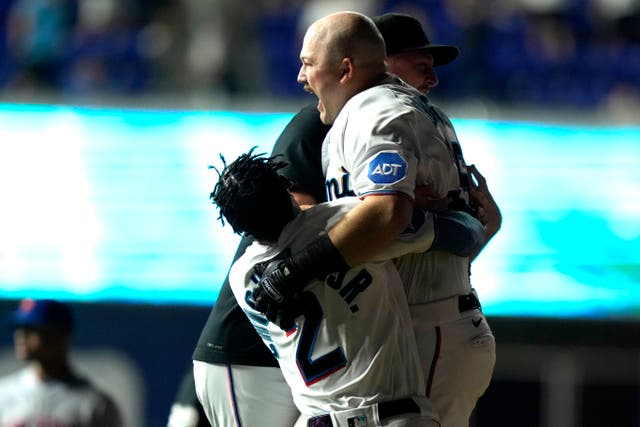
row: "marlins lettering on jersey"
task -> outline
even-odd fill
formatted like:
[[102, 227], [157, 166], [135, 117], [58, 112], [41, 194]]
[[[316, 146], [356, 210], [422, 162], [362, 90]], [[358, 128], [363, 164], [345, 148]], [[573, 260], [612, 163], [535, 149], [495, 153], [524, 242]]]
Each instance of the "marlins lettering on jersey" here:
[[326, 196], [328, 201], [339, 199], [345, 197], [356, 196], [352, 189], [351, 191], [350, 184], [350, 174], [343, 169], [343, 173], [340, 177], [340, 179], [336, 178], [332, 178], [325, 181], [326, 189]]

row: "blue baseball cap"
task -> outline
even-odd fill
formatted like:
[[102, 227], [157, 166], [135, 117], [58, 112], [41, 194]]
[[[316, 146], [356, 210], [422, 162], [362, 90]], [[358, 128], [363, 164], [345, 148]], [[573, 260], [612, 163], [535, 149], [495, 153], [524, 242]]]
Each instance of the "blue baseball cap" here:
[[18, 308], [13, 314], [12, 325], [17, 328], [22, 327], [49, 327], [66, 332], [70, 332], [73, 328], [73, 316], [71, 310], [68, 305], [52, 299], [46, 299], [36, 300], [28, 298], [20, 301]]

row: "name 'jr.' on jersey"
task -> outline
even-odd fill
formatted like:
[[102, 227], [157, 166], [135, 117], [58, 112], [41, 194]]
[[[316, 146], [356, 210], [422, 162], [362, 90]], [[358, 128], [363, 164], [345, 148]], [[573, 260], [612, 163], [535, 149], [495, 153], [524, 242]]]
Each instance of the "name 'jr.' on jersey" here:
[[259, 280], [255, 266], [274, 257], [286, 248], [296, 251], [333, 226], [359, 201], [355, 198], [344, 198], [338, 201], [318, 205], [300, 213], [283, 231], [276, 245], [266, 246], [256, 241], [233, 266], [230, 273], [230, 282], [234, 295], [265, 343], [273, 352], [292, 391], [296, 405], [303, 415], [314, 416], [366, 406], [377, 402], [412, 396], [424, 396], [425, 385], [418, 355], [408, 307], [398, 273], [392, 263], [381, 259], [396, 257], [407, 252], [421, 252], [430, 249], [434, 238], [432, 217], [428, 214], [423, 216], [414, 229], [390, 246], [387, 252], [380, 255], [380, 259], [360, 266], [340, 275], [329, 275], [325, 281], [312, 282], [304, 291], [302, 297], [303, 313], [295, 318], [295, 325], [290, 331], [283, 331], [254, 309], [251, 295]]
[[460, 183], [453, 159], [450, 140], [456, 136], [449, 122], [422, 94], [393, 77], [388, 77], [382, 84], [359, 93], [347, 102], [336, 119], [324, 142], [322, 155], [328, 201], [350, 195], [362, 197], [368, 194], [403, 193], [414, 199], [415, 185], [428, 186], [434, 199], [445, 197], [450, 191], [460, 188]]

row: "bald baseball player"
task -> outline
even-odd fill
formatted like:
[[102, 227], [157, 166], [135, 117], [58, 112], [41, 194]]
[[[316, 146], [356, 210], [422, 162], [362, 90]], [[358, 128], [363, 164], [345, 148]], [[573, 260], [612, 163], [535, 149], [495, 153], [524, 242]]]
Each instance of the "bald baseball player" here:
[[[416, 373], [420, 368], [405, 295], [396, 270], [391, 262], [382, 260], [394, 258], [408, 252], [424, 252], [440, 245], [433, 231], [432, 214], [417, 210], [413, 217], [413, 227], [385, 249], [380, 259], [350, 270], [344, 261], [338, 273], [315, 281], [304, 288], [292, 287], [277, 301], [261, 297], [263, 289], [257, 286], [260, 277], [279, 260], [281, 254], [297, 251], [309, 241], [317, 238], [360, 202], [355, 198], [347, 198], [301, 211], [287, 190], [289, 182], [276, 172], [286, 165], [273, 158], [265, 158], [250, 152], [225, 167], [211, 196], [220, 209], [221, 217], [237, 231], [246, 233], [257, 240], [234, 264], [230, 273], [230, 282], [237, 301], [277, 360], [303, 418], [304, 425], [323, 426], [422, 426], [437, 425], [436, 416], [424, 394], [424, 379]], [[440, 228], [439, 238], [447, 238], [451, 229], [442, 224], [464, 220], [467, 215], [459, 212], [437, 213]], [[482, 226], [478, 221], [475, 233], [482, 234]]]
[[121, 414], [111, 398], [93, 386], [89, 381], [75, 373], [69, 361], [69, 351], [71, 335], [73, 328], [73, 318], [70, 308], [62, 302], [45, 299], [41, 300], [23, 299], [13, 315], [12, 324], [14, 328], [14, 347], [16, 359], [29, 363], [27, 367], [0, 380], [0, 426], [106, 427], [119, 427], [123, 425]]
[[[319, 97], [318, 109], [323, 123], [333, 125], [325, 141], [324, 161], [328, 197], [336, 198], [355, 194], [373, 202], [345, 222], [340, 223], [329, 234], [331, 242], [343, 253], [353, 250], [353, 246], [341, 244], [346, 236], [351, 236], [365, 248], [372, 247], [366, 239], [367, 235], [379, 237], [379, 230], [393, 230], [393, 219], [402, 218], [403, 202], [413, 199], [416, 183], [427, 189], [430, 199], [460, 202], [468, 207], [468, 194], [462, 193], [463, 185], [469, 180], [461, 153], [451, 156], [459, 146], [449, 120], [421, 94], [381, 72], [380, 55], [376, 56], [376, 38], [363, 17], [352, 13], [338, 13], [317, 21], [306, 34], [301, 54], [302, 66], [298, 80]], [[439, 254], [423, 259], [418, 254], [398, 262], [412, 309], [429, 395], [439, 398], [452, 426], [468, 424], [469, 414], [490, 380], [495, 358], [495, 341], [481, 311], [479, 301], [469, 282], [469, 259], [457, 256], [441, 263]], [[432, 62], [426, 67], [423, 61], [411, 64], [429, 71], [428, 82], [411, 81], [422, 90], [435, 86]], [[296, 273], [301, 270], [296, 265], [303, 256], [293, 257], [287, 269]], [[451, 61], [452, 48], [439, 48], [439, 60], [446, 53]], [[458, 391], [469, 373], [470, 383], [457, 398]], [[424, 47], [428, 40], [421, 39], [418, 44], [408, 45], [408, 52], [413, 47]], [[376, 216], [392, 220], [386, 224], [371, 219]], [[350, 37], [360, 42], [340, 47]], [[433, 288], [424, 284], [433, 279], [440, 280]], [[392, 208], [388, 217], [381, 215], [385, 208]], [[440, 269], [428, 274], [436, 263]], [[426, 37], [418, 23], [419, 34]], [[473, 356], [465, 366], [466, 356]], [[453, 386], [447, 387], [450, 375]], [[403, 31], [417, 29], [410, 26]], [[395, 69], [407, 74], [407, 70]]]

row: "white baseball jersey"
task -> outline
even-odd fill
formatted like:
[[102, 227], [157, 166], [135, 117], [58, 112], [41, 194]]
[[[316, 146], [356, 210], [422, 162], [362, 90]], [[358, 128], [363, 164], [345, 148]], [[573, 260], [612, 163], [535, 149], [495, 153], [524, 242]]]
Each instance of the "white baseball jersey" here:
[[[413, 199], [415, 185], [425, 185], [431, 187], [434, 195], [439, 198], [445, 197], [451, 187], [456, 186], [457, 176], [451, 165], [452, 159], [447, 139], [437, 127], [441, 118], [420, 93], [393, 77], [389, 77], [380, 84], [357, 94], [348, 101], [340, 112], [325, 139], [323, 146], [322, 158], [328, 200], [354, 194], [361, 197], [371, 194], [402, 193]], [[430, 143], [419, 143], [428, 139]]]
[[[318, 205], [302, 212], [286, 226], [275, 247], [254, 243], [232, 267], [230, 274], [230, 284], [240, 306], [245, 312], [265, 343], [273, 352], [292, 391], [296, 405], [304, 416], [313, 416], [365, 406], [381, 401], [410, 396], [424, 396], [425, 384], [422, 376], [415, 374], [421, 370], [407, 304], [399, 276], [391, 261], [374, 261], [350, 270], [346, 274], [329, 276], [325, 282], [315, 281], [304, 289], [303, 298], [304, 314], [295, 318], [296, 326], [286, 333], [254, 309], [251, 295], [259, 280], [254, 270], [255, 265], [273, 258], [286, 248], [290, 248], [295, 252], [332, 227], [358, 200], [354, 198], [345, 198], [338, 201]], [[407, 251], [427, 251], [433, 242], [433, 222], [428, 214], [415, 224], [414, 231], [391, 245], [388, 252], [382, 256], [392, 258]]]
[[0, 379], [0, 427], [13, 427], [17, 426], [30, 427], [48, 426], [55, 427], [122, 427], [122, 418], [112, 400], [104, 394], [93, 387], [85, 380], [76, 377], [72, 382], [50, 381], [43, 382], [37, 377], [35, 372], [31, 366]]
[[[400, 193], [413, 198], [415, 185], [427, 185], [436, 197], [445, 197], [449, 192], [459, 191], [469, 183], [466, 168], [453, 126], [445, 114], [420, 93], [390, 77], [380, 85], [361, 92], [348, 101], [337, 117], [323, 144], [323, 160], [328, 200], [350, 195], [362, 197], [373, 194]], [[442, 427], [467, 425], [471, 411], [489, 383], [495, 362], [495, 341], [486, 320], [479, 309], [460, 312], [458, 298], [471, 292], [468, 259], [440, 251], [430, 251], [426, 253], [404, 255], [395, 261], [406, 292], [427, 387], [426, 393], [436, 406]], [[468, 194], [462, 193], [463, 198], [468, 198]]]
[[[450, 141], [458, 141], [448, 118], [419, 92], [393, 77], [389, 77], [379, 85], [359, 93], [348, 101], [337, 117], [323, 144], [322, 158], [327, 190], [327, 199], [331, 200], [349, 195], [361, 197], [374, 194], [400, 193], [414, 198], [414, 189], [417, 185], [430, 187], [435, 198], [443, 198], [451, 191], [461, 190], [456, 156]], [[468, 277], [468, 259], [440, 252], [434, 252], [427, 255], [417, 254], [405, 258], [398, 266], [406, 291], [409, 304], [423, 303], [451, 296], [470, 292]], [[440, 261], [446, 256], [446, 267]], [[431, 285], [425, 286], [425, 278]], [[436, 269], [435, 277], [431, 277]]]

